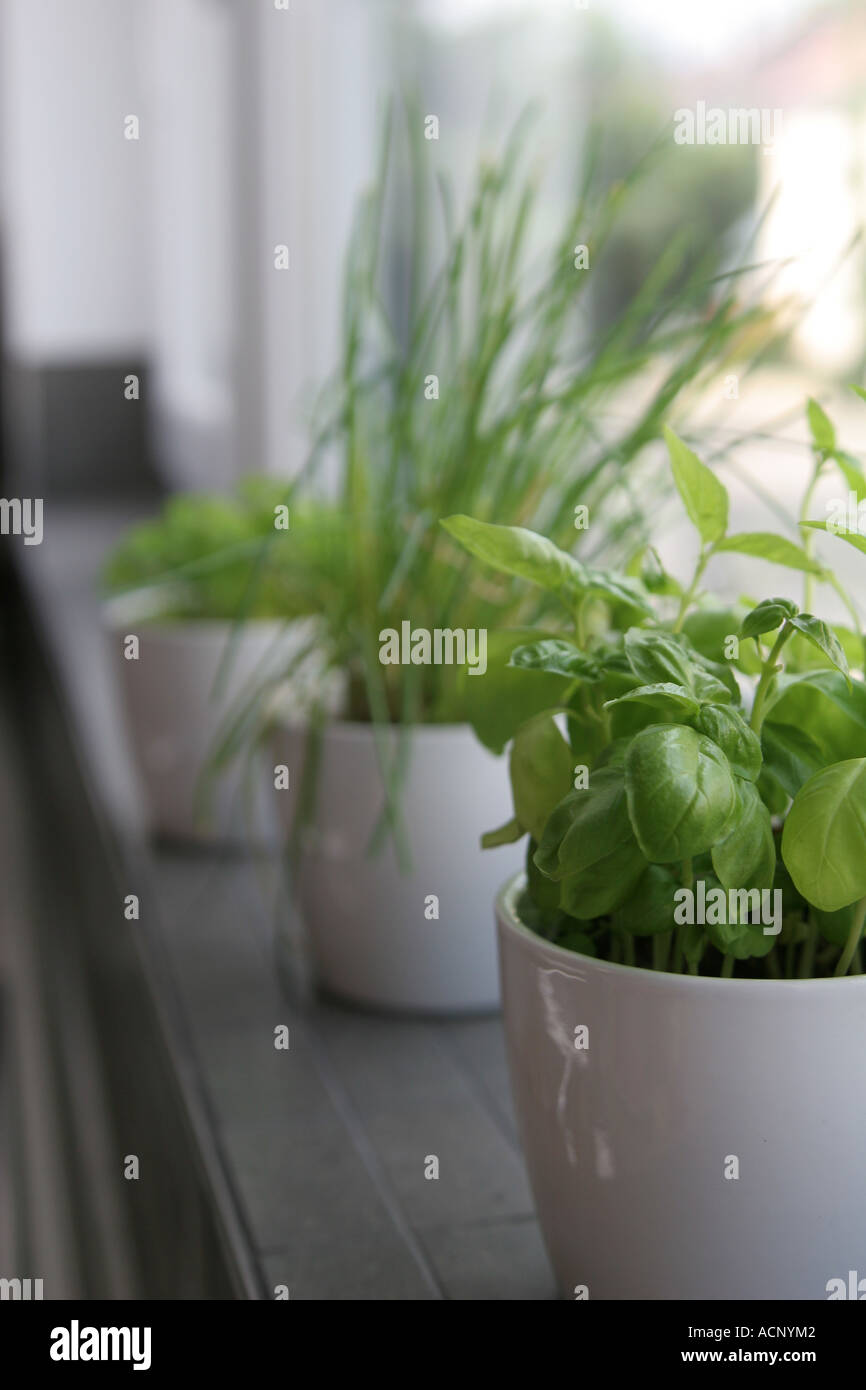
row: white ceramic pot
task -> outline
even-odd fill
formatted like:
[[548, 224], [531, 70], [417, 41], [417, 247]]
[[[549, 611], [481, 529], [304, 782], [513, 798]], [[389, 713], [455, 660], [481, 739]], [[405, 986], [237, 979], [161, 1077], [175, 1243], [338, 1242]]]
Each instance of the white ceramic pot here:
[[[866, 1203], [863, 1199], [866, 1138], [866, 977], [804, 981], [725, 980], [658, 973], [593, 960], [548, 944], [519, 922], [514, 906], [523, 882], [518, 878], [499, 895], [497, 909], [507, 1048], [518, 1121], [542, 1229], [562, 1294], [571, 1299], [585, 1285], [590, 1299], [826, 1300], [830, 1280], [866, 1275]], [[588, 1028], [588, 1048], [576, 1049], [576, 1028]]]
[[[144, 616], [146, 604], [120, 601], [105, 605], [105, 623], [131, 751], [143, 795], [146, 823], [152, 833], [195, 841], [274, 841], [279, 825], [274, 807], [273, 768], [265, 748], [241, 758], [213, 780], [201, 780], [218, 740], [224, 735], [230, 713], [267, 671], [277, 671], [298, 649], [301, 625], [252, 620], [236, 631], [230, 623], [168, 621]], [[128, 636], [138, 637], [138, 659], [126, 658]], [[225, 680], [220, 674], [225, 659]], [[235, 644], [227, 657], [230, 640]]]
[[[385, 800], [374, 730], [369, 724], [334, 722], [323, 731], [314, 817], [302, 838], [297, 866], [296, 894], [317, 981], [327, 992], [361, 1005], [398, 1012], [449, 1013], [484, 1011], [497, 1007], [499, 996], [495, 935], [490, 918], [490, 900], [504, 872], [513, 872], [523, 860], [521, 844], [481, 851], [480, 836], [506, 819], [511, 802], [506, 760], [495, 757], [480, 745], [467, 725], [416, 726], [406, 732], [406, 759], [399, 804], [400, 820], [412, 866], [402, 870], [389, 832], [376, 855], [368, 852]], [[287, 727], [278, 731], [276, 760], [288, 764], [293, 787], [299, 785], [307, 749], [305, 730]], [[378, 732], [392, 751], [402, 734], [391, 728]], [[280, 802], [291, 815], [290, 800]]]

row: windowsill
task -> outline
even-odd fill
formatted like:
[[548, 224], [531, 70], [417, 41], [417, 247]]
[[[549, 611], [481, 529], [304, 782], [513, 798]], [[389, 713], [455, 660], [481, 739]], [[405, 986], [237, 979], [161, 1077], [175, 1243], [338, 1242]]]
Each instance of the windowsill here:
[[[51, 657], [96, 811], [120, 851], [120, 874], [142, 898], [141, 920], [124, 925], [139, 934], [142, 956], [155, 992], [215, 1206], [248, 1297], [274, 1297], [275, 1286], [287, 1285], [291, 1299], [546, 1299], [555, 1296], [514, 1129], [500, 1021], [488, 1019], [434, 1023], [387, 1020], [288, 995], [280, 986], [273, 920], [283, 881], [278, 861], [151, 845], [144, 836], [93, 585], [101, 555], [131, 518], [129, 509], [53, 505], [47, 512], [44, 544], [19, 551], [21, 572]], [[424, 1180], [424, 1155], [437, 1152], [442, 1176], [435, 1184]], [[272, 1043], [278, 1023], [290, 1027], [290, 1050], [277, 1052]]]

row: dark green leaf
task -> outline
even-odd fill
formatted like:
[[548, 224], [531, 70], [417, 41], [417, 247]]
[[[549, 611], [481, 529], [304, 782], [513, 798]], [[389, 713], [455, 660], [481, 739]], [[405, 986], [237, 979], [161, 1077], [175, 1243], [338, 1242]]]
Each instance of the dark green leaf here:
[[726, 889], [769, 889], [773, 886], [776, 864], [776, 851], [770, 816], [753, 782], [737, 779], [737, 807], [729, 833], [712, 848], [713, 867], [720, 882]]
[[614, 926], [635, 936], [648, 936], [671, 930], [673, 926], [674, 894], [679, 884], [670, 872], [660, 865], [649, 865], [639, 879], [630, 896], [618, 907], [613, 915]]
[[736, 793], [732, 771], [723, 752], [713, 741], [685, 725], [654, 725], [636, 735], [626, 755], [625, 772], [629, 814], [640, 847], [650, 862], [667, 863], [689, 858], [708, 850], [720, 839], [736, 807]]
[[796, 604], [785, 598], [773, 598], [762, 602], [748, 614], [740, 629], [740, 634], [744, 639], [755, 638], [779, 628], [784, 620], [796, 617], [798, 610]]
[[697, 729], [715, 742], [724, 752], [733, 772], [740, 777], [752, 782], [756, 780], [761, 770], [762, 758], [760, 740], [747, 723], [740, 712], [728, 705], [704, 704], [694, 722]]
[[576, 918], [587, 920], [609, 913], [627, 897], [646, 866], [632, 832], [621, 769], [610, 767], [592, 773], [587, 790], [571, 792], [551, 814], [535, 856], [536, 866], [548, 877], [560, 883], [560, 902], [563, 909]]
[[561, 638], [548, 638], [514, 648], [508, 664], [519, 669], [543, 671], [567, 677], [595, 681], [601, 679], [603, 673], [599, 661], [578, 649], [573, 643]]

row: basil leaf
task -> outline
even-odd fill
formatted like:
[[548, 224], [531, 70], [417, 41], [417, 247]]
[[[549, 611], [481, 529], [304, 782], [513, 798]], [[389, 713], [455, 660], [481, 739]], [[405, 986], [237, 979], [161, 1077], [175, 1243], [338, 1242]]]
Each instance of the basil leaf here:
[[854, 921], [855, 904], [853, 903], [834, 912], [827, 912], [817, 908], [812, 909], [815, 921], [822, 936], [829, 942], [842, 948], [846, 943]]
[[764, 766], [781, 785], [788, 797], [794, 797], [807, 779], [825, 765], [825, 758], [819, 745], [806, 730], [795, 725], [765, 720], [761, 733]]
[[762, 602], [750, 612], [741, 625], [740, 634], [742, 638], [755, 638], [779, 628], [784, 620], [794, 618], [798, 613], [797, 605], [791, 601], [783, 598], [773, 598]]
[[695, 727], [722, 748], [734, 774], [751, 782], [756, 780], [761, 771], [762, 757], [760, 740], [739, 712], [728, 705], [706, 704], [701, 707], [695, 721]]
[[571, 792], [550, 815], [535, 855], [535, 864], [542, 873], [560, 884], [560, 906], [572, 916], [586, 921], [607, 914], [624, 901], [645, 869], [646, 862], [637, 845], [629, 817], [622, 771], [612, 766], [591, 773], [587, 790]]
[[569, 746], [550, 716], [542, 716], [531, 721], [520, 729], [514, 739], [510, 754], [509, 767], [516, 819], [536, 840], [540, 838], [550, 813], [571, 788], [573, 777], [573, 757]]
[[481, 837], [481, 849], [489, 849], [517, 842], [526, 834], [526, 829], [518, 819], [514, 818], [502, 826], [492, 831], [486, 832]]
[[821, 406], [813, 398], [809, 398], [807, 404], [807, 417], [814, 448], [820, 452], [831, 453], [836, 449], [836, 439], [834, 426]]
[[835, 911], [866, 896], [866, 758], [857, 758], [834, 764], [820, 771], [807, 781], [797, 794], [786, 819], [782, 840], [782, 856], [796, 887], [807, 901], [825, 911]]
[[516, 647], [511, 654], [508, 665], [515, 668], [548, 672], [572, 678], [581, 678], [593, 682], [602, 679], [603, 672], [599, 662], [565, 639], [549, 638]]
[[465, 677], [462, 682], [461, 695], [465, 717], [482, 743], [494, 753], [501, 753], [520, 727], [532, 717], [560, 706], [571, 683], [569, 678], [546, 672], [528, 672], [508, 664], [512, 651], [538, 635], [531, 629], [489, 631], [487, 650], [487, 671], [481, 676]]
[[639, 686], [616, 698], [605, 702], [604, 708], [609, 709], [629, 703], [639, 703], [647, 706], [672, 722], [679, 718], [685, 720], [697, 714], [700, 706], [695, 698], [685, 686], [669, 682], [662, 682], [656, 684]]
[[826, 656], [833, 666], [843, 674], [847, 679], [849, 675], [848, 663], [841, 643], [827, 623], [809, 614], [801, 613], [788, 619], [790, 625], [805, 637], [809, 642]]
[[866, 553], [866, 537], [858, 532], [832, 524], [828, 521], [807, 520], [800, 523], [804, 527], [824, 531], [841, 539], [862, 553]]
[[674, 925], [674, 895], [679, 885], [671, 872], [659, 865], [650, 864], [637, 882], [631, 894], [616, 910], [613, 915], [614, 926], [635, 936], [649, 936], [671, 930]]
[[796, 725], [808, 731], [822, 749], [824, 765], [866, 755], [866, 685], [859, 681], [849, 684], [834, 670], [818, 669], [795, 675], [779, 677], [776, 688], [765, 705], [765, 719]]
[[672, 430], [666, 427], [664, 431], [674, 480], [690, 519], [696, 527], [704, 543], [717, 542], [726, 532], [728, 521], [728, 495], [725, 488], [715, 475]]
[[656, 629], [645, 629], [633, 627], [626, 632], [624, 640], [625, 654], [634, 673], [643, 685], [671, 683], [691, 689], [694, 677], [694, 667], [684, 646], [672, 634]]
[[486, 523], [464, 515], [454, 515], [440, 521], [443, 528], [470, 553], [500, 571], [519, 577], [553, 592], [573, 591], [583, 586], [585, 572], [581, 563], [546, 538], [524, 528]]
[[778, 565], [818, 575], [825, 574], [824, 568], [809, 556], [804, 549], [788, 539], [771, 533], [759, 532], [739, 534], [727, 537], [716, 545], [715, 552], [734, 552], [761, 558]]
[[637, 841], [648, 861], [664, 863], [690, 858], [709, 849], [721, 838], [738, 802], [731, 768], [722, 750], [711, 740], [688, 726], [664, 724], [651, 726], [636, 735], [626, 755], [625, 776], [629, 812]]
[[714, 870], [721, 884], [727, 889], [769, 889], [773, 885], [776, 866], [776, 851], [770, 815], [753, 782], [737, 779], [737, 808], [730, 833], [712, 847], [712, 861]]

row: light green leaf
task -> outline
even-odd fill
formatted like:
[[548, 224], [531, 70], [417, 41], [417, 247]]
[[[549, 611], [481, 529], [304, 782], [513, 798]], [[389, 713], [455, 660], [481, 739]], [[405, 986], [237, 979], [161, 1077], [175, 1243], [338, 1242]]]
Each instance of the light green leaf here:
[[749, 532], [730, 536], [719, 542], [715, 548], [717, 552], [734, 552], [752, 556], [789, 568], [818, 575], [824, 575], [824, 569], [818, 562], [809, 557], [804, 549], [786, 538], [767, 532]]
[[832, 629], [822, 620], [809, 614], [801, 613], [788, 619], [790, 625], [827, 657], [831, 664], [847, 678], [849, 674], [848, 663], [842, 646]]
[[571, 788], [573, 779], [573, 758], [569, 746], [551, 717], [543, 716], [532, 720], [518, 731], [512, 744], [509, 767], [516, 819], [536, 840], [540, 840], [549, 815]]
[[673, 431], [666, 426], [664, 434], [668, 449], [674, 480], [689, 516], [705, 543], [717, 542], [725, 534], [728, 522], [728, 495], [725, 488], [715, 475]]
[[481, 849], [489, 849], [517, 842], [526, 834], [526, 830], [517, 819], [513, 818], [502, 826], [492, 831], [484, 833], [481, 838]]
[[845, 541], [850, 545], [862, 553], [866, 553], [866, 537], [858, 532], [839, 527], [827, 521], [808, 520], [799, 523], [804, 527], [823, 531]]
[[825, 912], [835, 912], [866, 896], [866, 758], [854, 758], [823, 769], [805, 783], [795, 798], [786, 820], [782, 840], [783, 859], [797, 889], [811, 903]]
[[866, 498], [866, 480], [858, 460], [846, 451], [834, 450], [833, 459], [846, 481], [851, 491], [855, 494], [858, 504]]
[[651, 726], [636, 735], [625, 758], [625, 776], [629, 813], [637, 840], [647, 859], [658, 864], [677, 861], [706, 852], [720, 839], [736, 806], [736, 791], [732, 771], [722, 750], [711, 740], [688, 726], [664, 724]]
[[835, 430], [833, 425], [823, 408], [813, 398], [809, 398], [807, 405], [807, 417], [812, 438], [815, 449], [824, 453], [831, 453], [835, 450], [836, 442]]
[[615, 605], [623, 605], [646, 617], [653, 617], [654, 613], [647, 594], [642, 584], [637, 579], [586, 566], [580, 582], [587, 594], [602, 597], [609, 603]]
[[769, 889], [773, 885], [776, 866], [776, 851], [770, 815], [753, 782], [737, 779], [737, 807], [730, 832], [712, 848], [713, 867], [720, 882], [727, 889]]
[[466, 718], [483, 744], [493, 752], [500, 753], [521, 726], [532, 717], [559, 707], [571, 683], [569, 679], [552, 673], [522, 670], [508, 664], [513, 650], [537, 638], [537, 632], [529, 628], [488, 632], [487, 669], [483, 675], [463, 678], [461, 693]]
[[765, 704], [765, 720], [792, 725], [807, 730], [822, 749], [824, 764], [866, 756], [866, 687], [859, 681], [849, 684], [835, 670], [817, 669], [801, 674], [780, 677], [775, 692]]
[[470, 553], [498, 570], [524, 579], [556, 593], [573, 592], [584, 587], [585, 573], [583, 566], [573, 557], [561, 550], [552, 541], [525, 528], [485, 523], [463, 515], [454, 515], [440, 521], [443, 528]]

